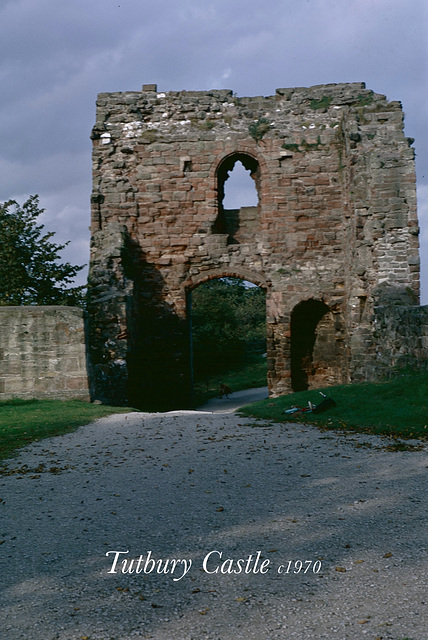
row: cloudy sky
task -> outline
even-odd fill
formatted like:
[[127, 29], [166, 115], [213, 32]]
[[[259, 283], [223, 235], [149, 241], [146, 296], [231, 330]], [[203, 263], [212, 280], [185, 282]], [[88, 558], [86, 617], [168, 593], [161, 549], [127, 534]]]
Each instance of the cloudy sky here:
[[364, 81], [368, 88], [403, 103], [406, 135], [415, 138], [422, 254], [422, 302], [428, 303], [428, 207], [428, 163], [427, 0], [227, 0], [36, 0], [0, 0], [0, 87], [0, 202], [13, 198], [22, 203], [28, 195], [38, 193], [45, 212], [42, 220], [47, 230], [56, 232], [56, 242], [72, 241], [63, 257], [77, 264], [89, 262], [89, 203], [91, 188], [91, 145], [89, 135], [95, 120], [96, 93], [140, 90], [142, 84], [157, 83], [159, 91], [180, 90], [232, 89], [238, 96], [273, 95], [277, 87], [307, 86], [324, 83]]

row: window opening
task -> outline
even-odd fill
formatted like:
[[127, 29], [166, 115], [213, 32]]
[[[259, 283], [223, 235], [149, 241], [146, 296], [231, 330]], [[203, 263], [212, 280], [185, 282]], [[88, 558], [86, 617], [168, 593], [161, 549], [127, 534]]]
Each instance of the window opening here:
[[253, 158], [244, 154], [236, 154], [225, 159], [219, 167], [217, 175], [218, 183], [218, 215], [212, 229], [213, 233], [227, 235], [227, 244], [235, 244], [252, 241], [258, 224], [259, 184], [259, 167], [257, 161]]
[[223, 204], [223, 209], [228, 210], [235, 210], [244, 207], [253, 207], [258, 205], [258, 196], [255, 183], [250, 174], [250, 170], [245, 169], [241, 161], [237, 161], [225, 180]]

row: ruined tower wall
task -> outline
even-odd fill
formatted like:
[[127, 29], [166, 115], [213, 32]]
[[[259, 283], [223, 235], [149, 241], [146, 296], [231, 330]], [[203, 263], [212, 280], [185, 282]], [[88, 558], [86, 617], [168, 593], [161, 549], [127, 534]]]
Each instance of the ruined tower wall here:
[[[316, 372], [305, 372], [315, 386], [366, 378], [376, 350], [373, 323], [374, 304], [381, 304], [385, 283], [400, 296], [404, 290], [417, 301], [419, 294], [418, 249], [413, 151], [404, 135], [402, 106], [366, 89], [363, 82], [279, 90], [271, 97], [237, 98], [231, 91], [181, 92], [160, 93], [151, 84], [136, 92], [99, 94], [93, 140], [92, 247], [90, 275], [90, 351], [96, 395], [105, 399], [141, 395], [151, 399], [161, 383], [174, 405], [189, 386], [189, 366], [187, 298], [191, 289], [208, 278], [235, 275], [265, 287], [267, 299], [268, 350], [268, 381], [271, 394], [278, 395], [292, 389], [291, 342], [291, 314], [302, 301], [321, 301], [330, 316], [318, 329], [324, 344], [313, 352], [324, 359]], [[251, 171], [259, 196], [258, 208], [233, 214], [223, 211], [221, 202], [228, 173], [238, 159]], [[316, 303], [305, 308], [315, 314]]]

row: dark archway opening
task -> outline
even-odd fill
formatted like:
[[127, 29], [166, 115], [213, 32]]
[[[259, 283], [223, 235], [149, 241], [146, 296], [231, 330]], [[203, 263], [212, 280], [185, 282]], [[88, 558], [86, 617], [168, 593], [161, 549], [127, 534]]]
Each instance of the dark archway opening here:
[[229, 277], [208, 280], [188, 293], [188, 316], [190, 320], [193, 399], [192, 404], [196, 407], [217, 394], [221, 383], [228, 385], [233, 391], [266, 385], [267, 370], [266, 353], [266, 294], [262, 288], [241, 279]]
[[251, 241], [258, 223], [258, 209], [260, 185], [260, 172], [258, 162], [249, 155], [239, 153], [226, 157], [218, 167], [217, 174], [218, 214], [212, 229], [212, 233], [227, 235], [227, 244], [235, 244]]
[[329, 310], [328, 306], [321, 301], [312, 299], [299, 303], [293, 310], [291, 316], [291, 348], [290, 353], [291, 375], [291, 384], [294, 392], [305, 390], [309, 388], [309, 380], [315, 373], [313, 363], [313, 354], [316, 337], [316, 329], [318, 324], [321, 319]]

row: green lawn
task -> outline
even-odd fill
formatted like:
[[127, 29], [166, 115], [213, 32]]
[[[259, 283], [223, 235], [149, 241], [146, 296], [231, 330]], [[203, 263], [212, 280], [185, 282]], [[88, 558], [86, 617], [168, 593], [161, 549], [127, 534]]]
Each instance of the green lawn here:
[[82, 425], [87, 424], [101, 417], [115, 413], [133, 410], [129, 408], [97, 405], [77, 400], [64, 401], [58, 400], [23, 400], [15, 399], [13, 400], [0, 402], [0, 459], [10, 457], [15, 450], [37, 440], [70, 432]]
[[364, 433], [383, 434], [406, 439], [428, 439], [428, 373], [401, 376], [385, 382], [342, 385], [319, 390], [336, 401], [337, 406], [321, 414], [305, 413], [298, 415], [288, 415], [283, 412], [295, 405], [303, 407], [308, 406], [308, 400], [317, 405], [322, 399], [318, 390], [300, 392], [282, 396], [275, 399], [269, 399], [247, 406], [239, 411], [243, 414], [283, 422], [301, 422], [314, 424], [325, 428], [351, 430]]
[[[317, 390], [296, 393], [255, 403], [239, 410], [245, 415], [282, 422], [301, 422], [314, 424], [323, 428], [381, 434], [404, 439], [428, 439], [428, 373], [402, 376], [386, 382], [357, 384], [332, 387], [321, 390], [336, 401], [337, 406], [319, 415], [308, 413], [297, 415], [286, 415], [283, 411], [295, 405], [305, 407], [309, 401], [317, 405], [322, 399]], [[12, 456], [17, 449], [37, 440], [70, 432], [80, 426], [112, 413], [131, 411], [131, 408], [103, 406], [76, 400], [67, 401], [53, 400], [16, 400], [0, 402], [0, 460]], [[217, 395], [220, 382], [227, 384], [235, 391], [248, 388], [266, 385], [266, 361], [260, 359], [249, 363], [239, 370], [231, 370], [196, 386], [194, 407]]]

